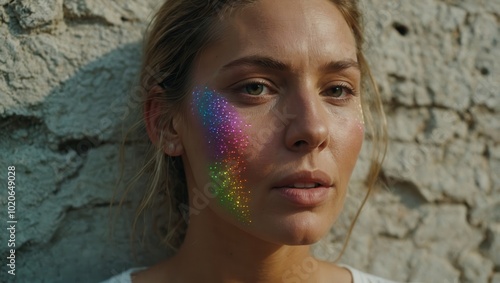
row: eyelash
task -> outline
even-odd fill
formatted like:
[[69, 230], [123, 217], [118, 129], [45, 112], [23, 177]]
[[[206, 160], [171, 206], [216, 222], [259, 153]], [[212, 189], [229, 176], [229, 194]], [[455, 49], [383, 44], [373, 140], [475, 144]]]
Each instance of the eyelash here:
[[[252, 81], [248, 81], [242, 84], [238, 84], [234, 89], [236, 91], [240, 91], [238, 92], [244, 93], [244, 89], [249, 86], [252, 85], [261, 85], [265, 87], [269, 90], [272, 90], [274, 87], [268, 83], [262, 80], [254, 80]], [[246, 95], [251, 95], [249, 94], [248, 94]]]
[[[249, 86], [252, 85], [261, 85], [267, 88], [271, 93], [274, 88], [275, 87], [266, 82], [262, 80], [254, 80], [252, 81], [248, 81], [242, 84], [239, 84], [235, 87], [232, 89], [237, 93], [244, 93], [246, 94], [245, 95], [257, 98], [264, 95], [253, 95], [245, 93], [244, 89]], [[331, 97], [333, 99], [341, 103], [347, 102], [354, 97], [359, 95], [359, 94], [357, 90], [346, 83], [338, 83], [327, 88], [327, 90], [337, 87], [341, 87], [346, 93], [345, 97], [341, 98], [337, 98]]]
[[359, 95], [359, 94], [356, 89], [350, 86], [349, 84], [345, 83], [338, 83], [327, 88], [327, 90], [329, 90], [336, 87], [341, 87], [346, 93], [346, 95], [342, 98], [337, 98], [331, 97], [334, 99], [342, 103], [347, 102], [353, 98], [354, 97]]

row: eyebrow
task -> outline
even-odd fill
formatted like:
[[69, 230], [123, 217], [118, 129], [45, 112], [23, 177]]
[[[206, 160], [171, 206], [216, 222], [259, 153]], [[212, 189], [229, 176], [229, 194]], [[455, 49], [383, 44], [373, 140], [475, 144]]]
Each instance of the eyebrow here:
[[350, 68], [354, 68], [360, 71], [360, 67], [358, 62], [354, 60], [350, 59], [343, 59], [345, 60], [333, 61], [332, 61], [323, 65], [323, 66], [319, 69], [324, 72], [336, 73]]
[[[230, 62], [222, 67], [222, 70], [224, 70], [242, 66], [257, 67], [279, 71], [289, 71], [292, 69], [291, 66], [281, 61], [274, 59], [270, 57], [260, 56], [254, 55], [240, 58]], [[334, 73], [342, 71], [350, 68], [354, 68], [360, 71], [360, 67], [358, 62], [354, 60], [350, 59], [345, 59], [341, 60], [332, 61], [322, 65], [320, 68], [321, 71]]]

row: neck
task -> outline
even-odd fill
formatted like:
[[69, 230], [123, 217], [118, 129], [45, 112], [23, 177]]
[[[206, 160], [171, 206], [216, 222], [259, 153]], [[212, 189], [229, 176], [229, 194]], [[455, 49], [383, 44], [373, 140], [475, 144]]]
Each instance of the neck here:
[[191, 217], [185, 240], [182, 246], [173, 260], [177, 262], [178, 268], [189, 277], [185, 282], [287, 282], [286, 278], [290, 278], [290, 282], [307, 282], [315, 276], [319, 262], [312, 258], [309, 251], [309, 246], [286, 246], [268, 242], [258, 238], [224, 221], [212, 221], [216, 216], [208, 207], [198, 215]]

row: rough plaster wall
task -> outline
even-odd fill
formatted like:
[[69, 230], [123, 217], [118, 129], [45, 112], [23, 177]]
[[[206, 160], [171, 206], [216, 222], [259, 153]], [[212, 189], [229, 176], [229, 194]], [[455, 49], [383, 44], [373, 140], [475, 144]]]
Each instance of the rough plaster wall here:
[[[500, 0], [429, 0], [407, 1], [365, 0], [362, 5], [366, 13], [368, 56], [382, 92], [388, 117], [390, 143], [383, 171], [387, 188], [376, 191], [362, 213], [343, 261], [366, 271], [404, 282], [500, 282], [500, 103], [499, 40]], [[129, 254], [128, 232], [130, 214], [126, 208], [115, 222], [115, 242], [107, 242], [108, 206], [118, 171], [118, 147], [121, 137], [121, 127], [134, 104], [129, 95], [135, 86], [140, 55], [139, 41], [147, 20], [158, 1], [52, 0], [43, 1], [0, 0], [0, 164], [1, 176], [5, 176], [7, 166], [15, 165], [17, 169], [17, 276], [8, 276], [2, 260], [0, 282], [93, 282], [106, 278], [131, 266], [148, 265], [157, 259], [140, 256], [135, 261]], [[368, 155], [365, 147], [353, 177], [350, 194], [344, 212], [328, 237], [314, 249], [319, 257], [332, 259], [337, 255], [347, 227], [363, 196], [362, 176], [367, 166]], [[6, 189], [3, 185], [0, 194], [2, 228], [6, 218]], [[2, 231], [0, 246], [2, 257], [7, 254], [6, 233]], [[142, 152], [138, 141], [127, 146], [130, 153]]]

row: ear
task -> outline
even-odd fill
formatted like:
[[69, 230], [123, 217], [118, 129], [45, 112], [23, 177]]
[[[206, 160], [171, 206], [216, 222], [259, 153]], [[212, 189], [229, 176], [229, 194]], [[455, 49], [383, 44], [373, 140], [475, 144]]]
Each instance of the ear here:
[[174, 113], [166, 113], [167, 107], [165, 100], [161, 99], [161, 95], [165, 95], [163, 89], [159, 86], [154, 86], [150, 91], [144, 105], [144, 118], [148, 135], [153, 144], [162, 148], [163, 152], [170, 156], [180, 156], [184, 152], [179, 129], [180, 129], [179, 120]]

